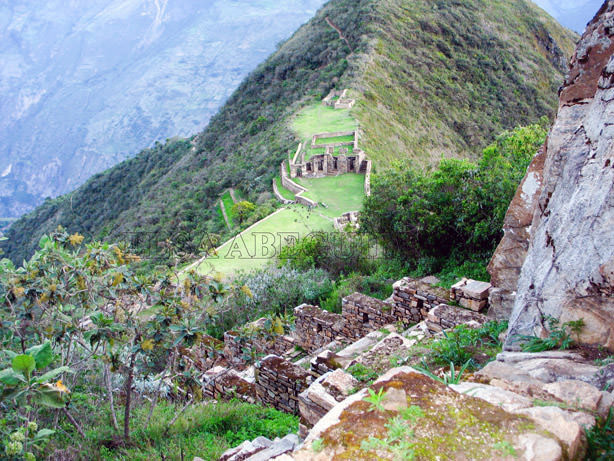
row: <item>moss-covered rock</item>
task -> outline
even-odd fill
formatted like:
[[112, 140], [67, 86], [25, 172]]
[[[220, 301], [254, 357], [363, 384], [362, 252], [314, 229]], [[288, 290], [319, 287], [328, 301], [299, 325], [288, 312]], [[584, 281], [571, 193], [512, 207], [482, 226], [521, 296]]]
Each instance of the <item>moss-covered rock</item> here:
[[311, 431], [302, 450], [293, 455], [296, 460], [330, 459], [341, 460], [406, 459], [518, 459], [526, 455], [531, 459], [535, 459], [530, 453], [548, 453], [547, 459], [560, 459], [564, 452], [556, 438], [550, 434], [536, 427], [532, 421], [521, 416], [513, 415], [480, 399], [456, 392], [451, 389], [408, 367], [393, 369], [381, 377], [371, 388], [372, 392], [363, 391], [347, 399], [328, 413]]

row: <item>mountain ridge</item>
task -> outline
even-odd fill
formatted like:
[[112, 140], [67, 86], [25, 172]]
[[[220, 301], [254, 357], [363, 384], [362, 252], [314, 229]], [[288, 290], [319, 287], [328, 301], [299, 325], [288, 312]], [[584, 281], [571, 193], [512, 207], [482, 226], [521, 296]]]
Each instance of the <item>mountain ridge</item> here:
[[[349, 2], [345, 0], [333, 0], [248, 76], [202, 133], [185, 140], [175, 139], [152, 148], [95, 177], [71, 194], [49, 201], [13, 225], [4, 244], [9, 256], [17, 260], [31, 253], [40, 235], [60, 225], [93, 237], [114, 238], [139, 231], [156, 243], [172, 237], [196, 248], [203, 234], [225, 232], [213, 205], [223, 190], [231, 186], [241, 188], [250, 199], [264, 207], [270, 195], [271, 181], [282, 159], [299, 144], [289, 127], [289, 119], [307, 102], [321, 100], [333, 87], [353, 89], [358, 102], [353, 114], [361, 124], [366, 152], [380, 169], [399, 157], [408, 157], [426, 166], [445, 156], [474, 157], [500, 131], [553, 114], [556, 108], [556, 90], [563, 79], [564, 58], [571, 54], [576, 37], [529, 2], [441, 1], [437, 2], [394, 0]], [[484, 109], [464, 126], [463, 117], [478, 105]], [[506, 22], [517, 28], [522, 39], [511, 38], [506, 28]], [[326, 21], [328, 17], [343, 32], [347, 44]], [[526, 45], [539, 43], [540, 36], [545, 46], [531, 51]], [[506, 102], [513, 96], [520, 101], [508, 109]], [[490, 39], [488, 50], [482, 50], [480, 39]], [[442, 33], [445, 40], [433, 41], [432, 37]], [[424, 13], [431, 20], [419, 22]], [[506, 58], [498, 63], [499, 54]]]

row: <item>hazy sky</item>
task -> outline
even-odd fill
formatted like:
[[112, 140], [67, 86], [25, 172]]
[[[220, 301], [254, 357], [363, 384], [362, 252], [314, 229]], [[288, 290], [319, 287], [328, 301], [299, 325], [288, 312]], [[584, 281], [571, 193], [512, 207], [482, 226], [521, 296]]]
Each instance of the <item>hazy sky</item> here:
[[533, 0], [534, 2], [547, 11], [559, 21], [563, 25], [579, 33], [582, 33], [587, 23], [592, 19], [605, 0]]

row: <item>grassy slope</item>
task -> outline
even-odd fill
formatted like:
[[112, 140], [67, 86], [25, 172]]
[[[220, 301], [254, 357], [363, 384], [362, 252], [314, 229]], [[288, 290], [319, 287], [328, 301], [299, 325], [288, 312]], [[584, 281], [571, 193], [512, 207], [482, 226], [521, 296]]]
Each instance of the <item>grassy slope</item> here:
[[[282, 159], [294, 154], [298, 140], [289, 128], [293, 115], [308, 104], [318, 103], [334, 86], [356, 88], [357, 106], [351, 111], [363, 130], [362, 145], [380, 169], [399, 156], [408, 156], [426, 164], [443, 155], [472, 157], [502, 129], [536, 120], [540, 115], [551, 115], [556, 107], [556, 88], [563, 76], [560, 62], [556, 67], [547, 59], [549, 53], [541, 44], [553, 36], [565, 55], [570, 55], [574, 36], [523, 0], [509, 1], [459, 0], [333, 0], [245, 80], [204, 132], [188, 140], [174, 140], [158, 145], [91, 179], [76, 192], [47, 202], [14, 224], [2, 246], [16, 262], [32, 252], [41, 234], [52, 230], [59, 224], [88, 236], [116, 240], [134, 232], [142, 232], [155, 249], [157, 241], [178, 237], [196, 244], [206, 232], [226, 233], [214, 205], [226, 187], [240, 188], [252, 202], [264, 191], [270, 191], [271, 182]], [[342, 30], [352, 50], [324, 20], [327, 16]]]
[[234, 218], [232, 210], [233, 210], [234, 202], [231, 196], [229, 191], [227, 191], [222, 195], [221, 200], [224, 205], [230, 226], [232, 227], [233, 226]]
[[[231, 276], [240, 271], [246, 271], [265, 266], [277, 255], [284, 240], [281, 234], [291, 234], [296, 238], [304, 236], [316, 231], [333, 231], [333, 219], [348, 211], [361, 210], [364, 194], [364, 175], [348, 174], [340, 176], [314, 179], [301, 178], [297, 182], [310, 189], [304, 195], [319, 203], [325, 203], [327, 207], [319, 206], [311, 211], [300, 205], [292, 205], [282, 209], [262, 220], [228, 241], [218, 248], [217, 255], [195, 264], [200, 273], [207, 274], [221, 273], [225, 276]], [[272, 252], [266, 242], [275, 242], [276, 250]]]
[[[300, 205], [290, 205], [267, 217], [228, 241], [218, 248], [217, 255], [195, 263], [193, 267], [197, 268], [199, 273], [212, 275], [218, 273], [228, 277], [240, 271], [247, 271], [265, 266], [277, 256], [286, 235], [291, 235], [292, 239], [300, 238], [317, 231], [333, 231], [332, 219], [317, 211], [311, 211]], [[269, 243], [277, 249], [272, 251]]]
[[283, 197], [288, 200], [292, 200], [292, 202], [295, 198], [295, 194], [293, 193], [282, 185], [281, 179], [278, 175], [275, 179], [276, 184], [278, 190], [282, 197]]
[[[353, 95], [359, 99], [353, 113], [364, 129], [362, 144], [380, 169], [399, 157], [409, 157], [424, 165], [435, 162], [442, 157], [462, 157], [478, 155], [489, 139], [505, 129], [537, 120], [543, 115], [554, 116], [558, 101], [557, 92], [566, 69], [563, 63], [551, 64], [572, 54], [576, 36], [562, 27], [532, 3], [523, 1], [494, 0], [432, 1], [387, 0], [378, 3], [378, 13], [374, 22], [375, 36], [371, 43], [372, 51], [360, 66], [363, 77], [357, 81]], [[550, 53], [546, 48], [549, 35], [557, 41]]]

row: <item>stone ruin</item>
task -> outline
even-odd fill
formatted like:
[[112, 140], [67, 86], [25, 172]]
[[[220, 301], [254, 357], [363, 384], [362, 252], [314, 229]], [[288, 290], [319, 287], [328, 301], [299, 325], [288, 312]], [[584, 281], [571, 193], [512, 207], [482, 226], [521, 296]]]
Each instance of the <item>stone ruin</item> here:
[[[359, 353], [363, 353], [390, 335], [390, 342], [396, 339], [389, 333], [397, 330], [397, 325], [405, 327], [418, 322], [421, 328], [410, 334], [429, 335], [466, 323], [479, 325], [488, 321], [485, 316], [469, 309], [447, 305], [445, 301], [453, 296], [449, 291], [430, 284], [428, 279], [416, 280], [406, 278], [394, 284], [392, 298], [382, 301], [356, 292], [342, 299], [342, 314], [331, 313], [316, 306], [304, 304], [295, 308], [295, 323], [290, 333], [276, 334], [265, 328], [266, 319], [253, 322], [235, 331], [229, 331], [224, 334], [223, 352], [219, 340], [216, 345], [218, 362], [208, 359], [209, 368], [203, 373], [203, 389], [206, 396], [217, 399], [239, 398], [248, 402], [259, 402], [289, 412], [298, 414], [301, 400], [299, 396], [322, 375], [349, 367]], [[303, 403], [316, 415], [325, 410], [327, 405], [305, 396]], [[398, 349], [408, 341], [396, 334], [397, 343], [386, 346]], [[323, 380], [319, 383], [326, 387], [328, 381]], [[462, 280], [469, 286], [475, 282]], [[314, 410], [319, 404], [320, 410]]]
[[345, 89], [340, 91], [338, 90], [333, 90], [323, 99], [322, 104], [326, 106], [335, 108], [336, 109], [351, 109], [355, 104], [355, 100], [347, 96], [348, 91], [349, 90]]
[[[312, 138], [310, 149], [325, 149], [325, 153], [313, 155], [307, 159], [307, 146], [300, 145], [295, 155], [290, 162], [290, 178], [307, 177], [316, 178], [351, 173], [366, 173], [372, 169], [364, 151], [359, 148], [359, 140], [358, 131], [340, 131], [315, 134]], [[325, 143], [317, 141], [336, 137], [353, 136], [353, 141], [337, 141]], [[353, 151], [350, 153], [350, 146]], [[337, 148], [338, 153], [334, 154]]]
[[354, 231], [360, 229], [359, 220], [360, 212], [356, 211], [348, 212], [343, 214], [343, 215], [339, 217], [334, 219], [334, 226], [335, 230], [342, 232], [346, 230], [347, 226], [350, 225]]
[[269, 355], [262, 360], [257, 366], [257, 374], [255, 387], [257, 396], [259, 401], [264, 404], [289, 413], [298, 414], [299, 406], [298, 401], [298, 397], [300, 393], [307, 389], [311, 381], [311, 376], [308, 371], [276, 355]]

